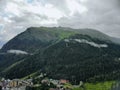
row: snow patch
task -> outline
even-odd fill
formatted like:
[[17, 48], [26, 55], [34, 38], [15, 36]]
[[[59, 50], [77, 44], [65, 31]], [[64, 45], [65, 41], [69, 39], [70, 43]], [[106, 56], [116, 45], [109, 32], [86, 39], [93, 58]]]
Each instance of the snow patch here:
[[7, 53], [18, 54], [23, 54], [27, 55], [28, 53], [24, 51], [20, 50], [8, 50]]

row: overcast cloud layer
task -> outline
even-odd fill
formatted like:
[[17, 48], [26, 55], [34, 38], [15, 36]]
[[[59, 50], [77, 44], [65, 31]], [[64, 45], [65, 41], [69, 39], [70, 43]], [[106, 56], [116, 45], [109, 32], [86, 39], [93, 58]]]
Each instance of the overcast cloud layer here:
[[19, 33], [24, 31], [27, 28], [33, 26], [60, 26], [76, 28], [91, 28], [96, 29], [107, 34], [111, 36], [118, 37], [120, 38], [120, 0], [0, 0], [0, 46], [1, 46], [6, 42], [12, 38]]

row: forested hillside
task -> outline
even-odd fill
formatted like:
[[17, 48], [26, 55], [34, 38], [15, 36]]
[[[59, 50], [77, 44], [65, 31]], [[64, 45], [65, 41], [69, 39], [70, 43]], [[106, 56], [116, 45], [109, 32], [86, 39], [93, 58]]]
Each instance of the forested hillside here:
[[[79, 83], [80, 80], [85, 81], [93, 82], [98, 81], [115, 80], [119, 78], [120, 72], [120, 45], [118, 44], [113, 43], [113, 41], [111, 41], [110, 37], [104, 34], [103, 34], [96, 31], [94, 32], [100, 35], [98, 36], [93, 36], [94, 30], [90, 35], [87, 31], [87, 29], [73, 31], [76, 29], [71, 30], [73, 29], [67, 30], [70, 28], [60, 28], [62, 27], [56, 28], [48, 28], [42, 27], [40, 28], [31, 28], [21, 34], [20, 34], [3, 46], [2, 51], [5, 52], [12, 49], [25, 51], [29, 54], [25, 55], [20, 56], [22, 55], [21, 54], [17, 55], [15, 53], [9, 54], [12, 56], [3, 55], [0, 56], [0, 69], [2, 70], [1, 75], [7, 78], [22, 78], [31, 74], [35, 72], [44, 73], [46, 73], [48, 77], [56, 79], [67, 79], [74, 83], [77, 82]], [[4, 60], [2, 60], [3, 56], [4, 56]], [[84, 34], [83, 30], [85, 30]]]

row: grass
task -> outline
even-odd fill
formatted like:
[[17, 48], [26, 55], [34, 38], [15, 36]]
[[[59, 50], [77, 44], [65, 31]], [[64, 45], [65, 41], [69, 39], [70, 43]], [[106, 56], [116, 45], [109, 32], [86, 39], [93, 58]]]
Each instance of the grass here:
[[2, 72], [7, 72], [8, 71], [15, 66], [16, 66], [25, 60], [20, 60], [22, 61], [19, 61], [11, 65]]
[[73, 87], [70, 83], [66, 83], [64, 86], [64, 88], [68, 88], [72, 89]]
[[38, 72], [35, 72], [31, 74], [20, 79], [24, 80], [27, 79], [31, 77], [35, 77], [37, 73]]
[[116, 82], [114, 81], [105, 81], [107, 82], [94, 83], [96, 84], [92, 83], [85, 83], [84, 87], [86, 88], [82, 89], [84, 88], [73, 88], [73, 90], [111, 90], [112, 85]]
[[56, 27], [50, 28], [45, 27], [41, 27], [37, 29], [42, 30], [44, 30], [48, 32], [50, 32], [55, 35], [58, 35], [60, 39], [60, 40], [66, 38], [70, 37], [71, 36], [76, 34], [78, 32], [72, 31], [64, 30], [60, 28], [54, 28]]

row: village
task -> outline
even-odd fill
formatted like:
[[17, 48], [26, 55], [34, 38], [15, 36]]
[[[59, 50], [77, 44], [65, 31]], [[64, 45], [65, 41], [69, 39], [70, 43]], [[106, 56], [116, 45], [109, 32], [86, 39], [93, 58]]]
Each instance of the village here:
[[25, 80], [15, 79], [12, 80], [8, 79], [7, 80], [3, 78], [2, 79], [0, 83], [0, 90], [25, 90], [26, 86], [33, 86], [32, 79]]
[[[63, 79], [57, 80], [45, 78], [44, 79], [40, 79], [40, 81], [38, 81], [39, 79], [38, 78], [36, 79], [38, 83], [34, 83], [33, 79], [25, 79], [27, 80], [15, 79], [12, 80], [8, 79], [7, 80], [4, 78], [2, 78], [0, 82], [0, 90], [72, 90], [71, 85], [68, 83], [70, 83], [69, 80]], [[80, 85], [72, 85], [75, 87], [79, 87], [83, 85], [83, 83], [84, 82], [80, 81]]]

